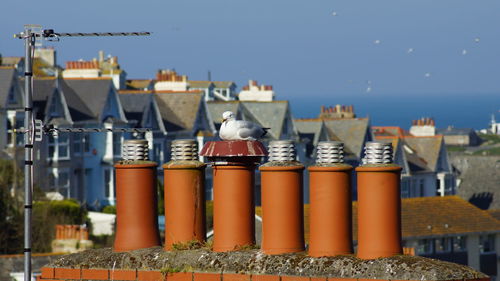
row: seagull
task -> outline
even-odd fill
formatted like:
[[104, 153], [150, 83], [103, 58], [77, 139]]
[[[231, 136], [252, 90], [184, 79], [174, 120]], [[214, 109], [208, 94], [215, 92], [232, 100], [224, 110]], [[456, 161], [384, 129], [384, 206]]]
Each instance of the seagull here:
[[462, 55], [466, 55], [467, 54], [467, 50], [465, 49], [462, 50]]
[[222, 140], [255, 140], [262, 137], [266, 135], [268, 128], [264, 128], [252, 122], [241, 120], [236, 120], [234, 113], [230, 111], [227, 111], [222, 114], [223, 120], [220, 128], [219, 135]]
[[375, 39], [373, 43], [378, 45], [379, 44], [381, 43], [381, 40], [377, 39], [376, 41]]
[[414, 49], [413, 48], [409, 48], [407, 51], [407, 53], [413, 53]]

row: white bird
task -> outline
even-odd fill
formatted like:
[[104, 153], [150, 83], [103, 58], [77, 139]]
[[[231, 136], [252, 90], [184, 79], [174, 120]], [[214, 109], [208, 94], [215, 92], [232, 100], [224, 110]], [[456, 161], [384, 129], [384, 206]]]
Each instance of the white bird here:
[[377, 40], [379, 39], [375, 40], [374, 41], [373, 43], [378, 45], [379, 44], [381, 43], [381, 40]]
[[413, 48], [409, 48], [407, 51], [407, 53], [413, 53], [414, 49]]
[[467, 50], [465, 49], [462, 50], [462, 55], [466, 55], [467, 54]]
[[431, 76], [431, 73], [425, 73], [425, 75], [424, 76], [428, 78], [429, 77]]
[[335, 12], [332, 12], [332, 16], [337, 16], [337, 12], [333, 11]]
[[230, 111], [227, 111], [222, 114], [223, 120], [219, 131], [219, 135], [222, 140], [255, 140], [262, 137], [266, 135], [268, 128], [264, 128], [252, 122], [248, 121], [240, 120], [236, 120], [234, 113]]

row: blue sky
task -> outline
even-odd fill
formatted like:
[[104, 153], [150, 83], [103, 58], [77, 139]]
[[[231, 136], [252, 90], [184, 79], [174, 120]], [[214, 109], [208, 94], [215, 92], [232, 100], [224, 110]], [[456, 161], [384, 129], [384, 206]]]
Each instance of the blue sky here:
[[195, 80], [206, 79], [209, 69], [214, 80], [233, 80], [241, 87], [249, 78], [274, 86], [279, 98], [297, 100], [316, 98], [318, 102], [335, 104], [337, 100], [357, 101], [369, 98], [413, 99], [417, 97], [473, 97], [496, 101], [496, 108], [500, 105], [500, 0], [351, 0], [340, 1], [330, 0], [298, 1], [270, 0], [152, 1], [62, 1], [20, 1], [6, 0], [2, 5], [3, 12], [0, 21], [0, 53], [5, 56], [22, 54], [22, 41], [12, 39], [12, 34], [21, 31], [24, 23], [37, 23], [60, 32], [113, 31], [150, 31], [154, 34], [149, 38], [67, 38], [58, 43], [47, 43], [57, 48], [59, 61], [94, 58], [100, 49], [117, 56], [130, 78], [150, 78], [161, 68], [173, 68]]

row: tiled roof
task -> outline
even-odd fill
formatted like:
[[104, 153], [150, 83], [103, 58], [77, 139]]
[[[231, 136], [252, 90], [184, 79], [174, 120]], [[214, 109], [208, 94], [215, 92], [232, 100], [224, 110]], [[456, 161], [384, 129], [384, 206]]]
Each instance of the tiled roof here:
[[23, 58], [25, 57], [1, 57], [0, 59], [2, 67], [3, 66], [14, 66], [18, 64], [25, 59]]
[[488, 214], [495, 218], [495, 219], [500, 220], [500, 209], [491, 209], [493, 210], [489, 209], [491, 210], [487, 210]]
[[99, 65], [97, 61], [67, 61], [66, 64], [66, 69], [99, 69]]
[[233, 85], [235, 85], [235, 83], [231, 81], [214, 81], [212, 82], [215, 86], [215, 88], [228, 88], [232, 86]]
[[474, 204], [483, 209], [500, 209], [500, 156], [492, 156], [460, 155], [452, 154], [450, 158], [451, 163], [455, 168], [458, 174], [458, 178], [460, 182], [457, 189], [457, 194], [464, 199]]
[[[483, 211], [457, 196], [427, 197], [408, 198], [402, 199], [402, 235], [404, 239], [415, 238], [421, 238], [437, 236], [453, 236], [471, 233], [500, 232], [500, 222], [484, 211]], [[309, 212], [310, 204], [304, 204], [304, 217], [305, 235], [306, 241], [309, 241]], [[357, 240], [357, 202], [353, 202], [353, 239]], [[262, 206], [256, 207], [256, 214], [262, 217]]]
[[189, 80], [188, 83], [189, 87], [195, 89], [208, 88], [212, 86], [214, 84], [210, 81], [199, 81]]
[[180, 131], [193, 129], [195, 124], [199, 109], [203, 100], [203, 94], [198, 92], [194, 93], [170, 93], [166, 92], [162, 93], [157, 92], [153, 95], [158, 105], [165, 127], [167, 131]]
[[371, 126], [374, 135], [377, 136], [393, 136], [402, 137], [410, 134], [404, 130], [400, 127], [394, 126]]
[[129, 79], [127, 80], [126, 81], [126, 85], [127, 89], [138, 89], [140, 90], [145, 89], [150, 87], [152, 83], [152, 80], [150, 79]]
[[372, 137], [366, 134], [369, 134], [369, 118], [341, 118], [339, 119], [327, 119], [323, 121], [326, 127], [331, 140], [335, 140], [342, 141], [345, 146], [346, 152], [350, 152], [357, 156], [358, 158], [361, 157], [363, 147], [365, 140]]

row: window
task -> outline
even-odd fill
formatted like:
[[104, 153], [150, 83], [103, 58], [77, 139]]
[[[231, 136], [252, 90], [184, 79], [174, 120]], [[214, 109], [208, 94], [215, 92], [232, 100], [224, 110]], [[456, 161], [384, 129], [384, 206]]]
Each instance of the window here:
[[81, 155], [82, 153], [82, 134], [80, 133], [75, 133], [73, 136], [73, 151], [75, 155]]
[[105, 197], [110, 198], [114, 197], [114, 192], [111, 191], [113, 183], [112, 182], [112, 173], [111, 169], [104, 169], [104, 189]]
[[434, 245], [434, 240], [432, 239], [423, 239], [418, 241], [417, 250], [417, 254], [431, 254], [433, 253]]
[[450, 237], [441, 237], [443, 238], [439, 238], [435, 239], [435, 249], [436, 253], [447, 253], [451, 252], [452, 244], [452, 238]]
[[58, 157], [61, 158], [68, 158], [69, 156], [69, 137], [68, 133], [60, 133], [57, 138], [58, 148]]
[[425, 183], [424, 179], [421, 179], [420, 182], [419, 186], [418, 195], [419, 197], [423, 197], [424, 195], [424, 189]]
[[85, 153], [89, 153], [90, 151], [91, 143], [90, 145], [91, 140], [90, 139], [90, 135], [87, 133], [86, 132], [83, 136], [83, 140], [82, 138], [84, 151]]
[[461, 252], [466, 251], [466, 237], [464, 236], [457, 236], [453, 238], [453, 251], [456, 252]]
[[49, 135], [48, 138], [48, 157], [50, 158], [54, 158], [55, 154], [55, 150], [56, 142], [55, 137], [53, 135]]
[[49, 174], [48, 178], [50, 189], [53, 190], [58, 191], [62, 195], [67, 198], [70, 197], [69, 191], [70, 187], [70, 170], [68, 169], [49, 169]]
[[121, 157], [122, 136], [122, 133], [116, 132], [114, 132], [112, 138], [113, 136], [113, 153], [114, 157]]
[[409, 198], [410, 196], [410, 181], [408, 179], [404, 178], [403, 178], [401, 182], [401, 197], [404, 198]]
[[480, 252], [483, 253], [488, 253], [495, 252], [495, 236], [494, 234], [490, 234], [488, 235], [481, 235], [480, 238]]

